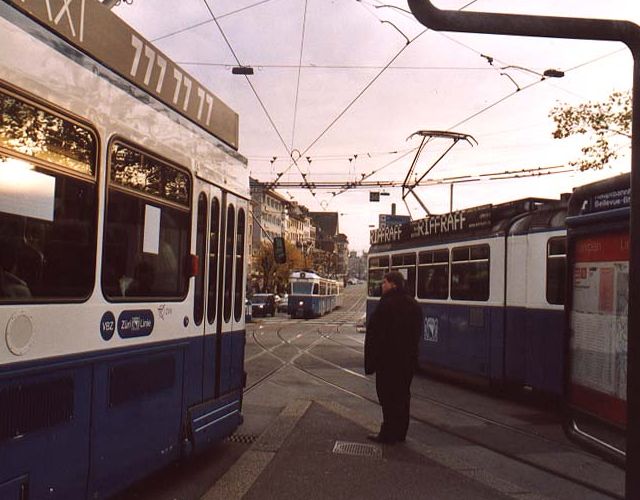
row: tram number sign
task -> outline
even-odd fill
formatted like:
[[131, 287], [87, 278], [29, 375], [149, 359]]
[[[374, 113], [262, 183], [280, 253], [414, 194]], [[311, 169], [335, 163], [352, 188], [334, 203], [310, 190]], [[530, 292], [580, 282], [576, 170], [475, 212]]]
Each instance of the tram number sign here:
[[83, 51], [137, 86], [145, 90], [165, 104], [233, 147], [238, 148], [238, 115], [176, 64], [98, 1], [90, 0], [8, 0], [11, 4], [43, 23], [50, 29]]

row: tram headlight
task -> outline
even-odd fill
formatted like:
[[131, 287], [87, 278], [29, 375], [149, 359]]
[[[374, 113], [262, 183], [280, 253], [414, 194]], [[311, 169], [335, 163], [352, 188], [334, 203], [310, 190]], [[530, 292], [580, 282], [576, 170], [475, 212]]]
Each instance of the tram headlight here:
[[299, 301], [298, 305], [301, 306], [305, 305], [304, 304], [304, 302], [303, 301]]

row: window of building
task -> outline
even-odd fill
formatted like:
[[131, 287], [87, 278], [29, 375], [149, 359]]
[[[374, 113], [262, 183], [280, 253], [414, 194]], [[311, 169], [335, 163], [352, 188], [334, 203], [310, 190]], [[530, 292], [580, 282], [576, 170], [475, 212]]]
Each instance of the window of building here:
[[191, 180], [187, 172], [182, 169], [128, 144], [116, 141], [111, 144], [109, 158], [109, 173], [103, 259], [102, 286], [105, 296], [113, 300], [167, 298], [179, 299], [186, 296], [190, 271], [187, 267], [185, 257], [189, 255]]
[[70, 118], [31, 103], [24, 99], [0, 89], [0, 303], [25, 303], [52, 300], [77, 300], [87, 298], [93, 290], [96, 260], [98, 198], [96, 177], [97, 139], [93, 131]]
[[438, 249], [419, 253], [418, 266], [418, 290], [417, 294], [418, 298], [444, 300], [448, 298], [449, 292], [449, 249]]
[[566, 272], [566, 237], [558, 237], [549, 239], [547, 246], [547, 251], [546, 290], [546, 295], [547, 301], [551, 304], [556, 304], [560, 305], [564, 304], [565, 294]]
[[453, 248], [451, 254], [451, 298], [456, 300], [485, 301], [489, 299], [489, 276], [490, 252], [488, 244]]

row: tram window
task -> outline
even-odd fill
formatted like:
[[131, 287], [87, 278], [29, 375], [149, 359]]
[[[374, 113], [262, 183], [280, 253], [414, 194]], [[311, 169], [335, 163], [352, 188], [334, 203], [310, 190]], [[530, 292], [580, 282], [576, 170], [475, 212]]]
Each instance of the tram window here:
[[235, 211], [233, 205], [229, 205], [227, 209], [227, 218], [225, 236], [225, 256], [224, 263], [225, 267], [224, 280], [224, 292], [223, 296], [224, 304], [224, 321], [228, 322], [231, 317], [232, 291], [232, 287], [234, 244]]
[[313, 295], [318, 295], [319, 293], [319, 287], [318, 283], [314, 283], [313, 286]]
[[215, 319], [217, 310], [218, 268], [220, 217], [220, 203], [217, 197], [214, 197], [211, 203], [211, 216], [209, 234], [209, 276], [207, 306], [207, 320], [209, 324], [213, 323]]
[[[185, 258], [189, 253], [190, 213], [190, 179], [186, 173], [133, 147], [115, 141], [110, 148], [110, 170], [104, 239], [102, 286], [105, 297], [115, 300], [161, 298], [181, 299], [186, 295], [189, 277], [189, 272]], [[182, 189], [187, 189], [188, 193], [184, 194]]]
[[[78, 299], [87, 297], [93, 288], [95, 271], [97, 195], [95, 183], [47, 170], [35, 165], [0, 154], [0, 253], [0, 302], [17, 302], [24, 303], [55, 299]], [[33, 181], [47, 186], [45, 193], [21, 192], [17, 179], [23, 179], [27, 182]], [[29, 206], [17, 202], [20, 197], [35, 204]], [[35, 203], [43, 204], [49, 206], [42, 211]]]
[[206, 194], [200, 193], [198, 201], [197, 223], [196, 244], [196, 255], [198, 256], [199, 264], [198, 272], [195, 278], [194, 317], [194, 321], [196, 325], [200, 325], [203, 319], [204, 313], [204, 274], [206, 250], [205, 240], [207, 208], [208, 204]]
[[236, 247], [235, 278], [234, 301], [234, 319], [237, 323], [241, 320], [243, 309], [243, 302], [242, 298], [243, 292], [243, 286], [244, 254], [245, 212], [241, 207], [238, 211], [237, 236]]
[[552, 238], [548, 241], [547, 250], [546, 297], [548, 303], [561, 305], [564, 304], [566, 275], [566, 238], [561, 237], [557, 238]]
[[381, 286], [383, 281], [384, 276], [389, 270], [389, 256], [380, 256], [378, 257], [373, 257], [369, 259], [368, 280], [368, 296], [375, 297], [380, 297], [382, 294]]
[[0, 147], [5, 148], [19, 154], [49, 163], [67, 170], [93, 177], [95, 172], [97, 150], [95, 136], [89, 129], [55, 114], [44, 110], [0, 90]]
[[420, 252], [419, 257], [418, 278], [418, 289], [417, 294], [419, 298], [444, 300], [448, 298], [449, 274], [449, 253], [447, 249], [434, 251]]
[[327, 286], [325, 282], [321, 281], [319, 285], [319, 295], [326, 295], [327, 293]]
[[416, 254], [412, 253], [408, 254], [393, 255], [391, 259], [392, 264], [391, 269], [392, 270], [401, 272], [405, 278], [405, 289], [411, 296], [415, 296], [416, 284]]
[[97, 149], [97, 139], [89, 129], [60, 116], [44, 110], [0, 90], [0, 302], [27, 303], [58, 299], [78, 300], [88, 297], [94, 286], [97, 220], [97, 185], [95, 181]]
[[476, 246], [462, 247], [452, 249], [451, 276], [451, 298], [456, 300], [485, 301], [489, 299], [489, 249], [488, 245], [480, 245]]

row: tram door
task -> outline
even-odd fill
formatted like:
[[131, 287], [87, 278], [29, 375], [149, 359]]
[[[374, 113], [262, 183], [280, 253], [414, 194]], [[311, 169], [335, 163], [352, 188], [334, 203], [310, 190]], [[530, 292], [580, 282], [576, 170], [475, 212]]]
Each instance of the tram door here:
[[239, 386], [238, 382], [242, 377], [242, 359], [244, 355], [244, 271], [244, 258], [246, 215], [246, 203], [233, 195], [208, 184], [202, 184], [197, 199], [196, 245], [199, 267], [195, 280], [194, 311], [194, 322], [201, 329], [203, 336], [202, 395], [203, 402], [224, 396]]

